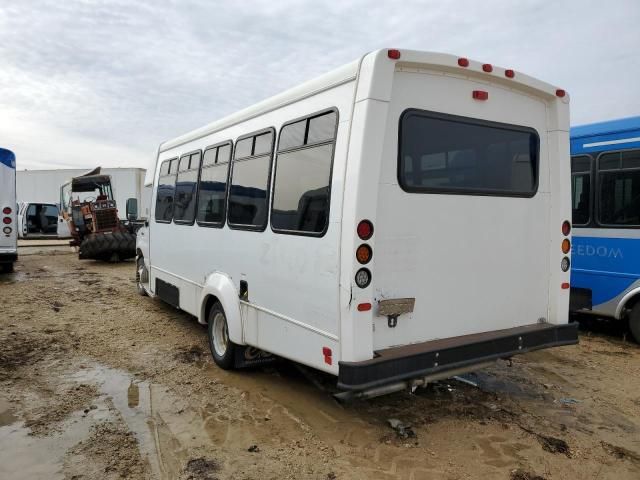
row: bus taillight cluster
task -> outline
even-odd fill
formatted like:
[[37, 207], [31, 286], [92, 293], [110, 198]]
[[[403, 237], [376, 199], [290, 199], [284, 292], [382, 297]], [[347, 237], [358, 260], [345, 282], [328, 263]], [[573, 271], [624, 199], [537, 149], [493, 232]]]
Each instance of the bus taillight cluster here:
[[12, 212], [12, 209], [9, 207], [5, 207], [2, 211], [3, 215], [5, 215], [3, 219], [3, 223], [5, 226], [3, 229], [3, 233], [7, 235], [9, 235], [12, 231], [11, 227], [9, 226], [12, 222], [12, 218], [9, 216]]
[[[364, 243], [356, 249], [356, 259], [360, 264], [365, 265], [370, 262], [373, 254], [372, 248], [368, 244]], [[359, 238], [364, 241], [368, 240], [372, 237], [374, 229], [372, 223], [368, 220], [361, 220], [357, 227], [357, 233]], [[366, 268], [361, 268], [356, 272], [355, 281], [358, 287], [365, 288], [371, 283], [371, 272]]]
[[[571, 249], [571, 243], [569, 239], [570, 238], [564, 238], [561, 244], [562, 251], [565, 255], [569, 253]], [[571, 223], [567, 220], [562, 223], [562, 234], [566, 237], [570, 234], [571, 230]], [[561, 261], [561, 268], [563, 272], [567, 272], [570, 267], [570, 260], [566, 255]]]

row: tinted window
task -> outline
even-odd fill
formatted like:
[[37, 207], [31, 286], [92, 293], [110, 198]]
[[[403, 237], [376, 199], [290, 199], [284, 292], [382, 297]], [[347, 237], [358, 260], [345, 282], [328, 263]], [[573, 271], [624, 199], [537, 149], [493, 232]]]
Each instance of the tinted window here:
[[246, 149], [235, 150], [229, 193], [229, 204], [228, 220], [229, 224], [254, 229], [263, 229], [266, 225], [267, 219], [269, 174], [273, 133], [269, 132], [268, 134], [262, 134], [238, 141], [240, 143], [249, 140], [257, 146], [253, 149], [254, 155], [248, 158], [239, 159], [246, 154]]
[[181, 158], [175, 191], [173, 219], [175, 222], [193, 224], [195, 217], [197, 184], [201, 155], [200, 151]]
[[280, 133], [278, 149], [280, 151], [301, 146], [304, 144], [307, 120], [303, 120], [298, 122], [287, 125], [283, 127]]
[[640, 226], [640, 168], [619, 168], [625, 165], [635, 167], [639, 152], [635, 150], [601, 155], [598, 160], [599, 202], [599, 222], [605, 225], [622, 226]]
[[[329, 217], [331, 167], [335, 140], [337, 115], [335, 111], [334, 111], [283, 127], [280, 138], [279, 151], [276, 161], [271, 223], [274, 230], [282, 232], [320, 234], [327, 228]], [[300, 139], [299, 134], [302, 130], [308, 132], [306, 140], [303, 138], [298, 148], [292, 148]], [[315, 128], [315, 135], [310, 134]]]
[[242, 158], [251, 156], [252, 154], [253, 136], [245, 139], [241, 140], [236, 143], [235, 152], [235, 158]]
[[172, 169], [172, 163], [177, 165], [177, 159], [163, 161], [161, 165], [157, 189], [157, 196], [155, 210], [155, 217], [156, 221], [165, 222], [170, 222], [173, 215], [173, 209], [174, 191], [176, 179], [176, 174], [170, 173]]
[[572, 223], [577, 226], [582, 225], [586, 225], [590, 222], [591, 202], [591, 193], [590, 189], [591, 183], [591, 157], [587, 155], [576, 156], [571, 158], [572, 184]]
[[590, 214], [590, 174], [574, 174], [572, 177], [572, 221], [575, 226], [589, 224]]
[[205, 151], [205, 159], [200, 176], [197, 221], [203, 223], [221, 225], [224, 221], [226, 186], [231, 147], [229, 143], [221, 146], [211, 148]]
[[402, 116], [400, 122], [399, 181], [405, 190], [415, 192], [442, 192], [464, 194], [488, 194], [502, 196], [532, 196], [537, 188], [539, 140], [534, 130], [513, 126], [479, 121], [462, 117], [410, 110]]
[[266, 154], [270, 154], [272, 149], [273, 137], [273, 132], [267, 132], [267, 133], [259, 135], [255, 137], [255, 141], [253, 154], [254, 156]]

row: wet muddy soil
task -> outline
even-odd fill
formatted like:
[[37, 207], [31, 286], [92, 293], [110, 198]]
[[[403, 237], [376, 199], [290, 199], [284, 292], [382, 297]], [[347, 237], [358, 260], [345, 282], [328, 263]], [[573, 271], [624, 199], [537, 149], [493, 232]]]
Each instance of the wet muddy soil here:
[[461, 378], [435, 383], [412, 394], [400, 393], [367, 401], [339, 404], [322, 385], [330, 384], [331, 378], [285, 362], [250, 371], [228, 372], [218, 369], [209, 358], [205, 329], [192, 318], [160, 302], [135, 294], [133, 263], [105, 264], [78, 260], [74, 254], [22, 256], [13, 275], [0, 277], [0, 478], [23, 479], [412, 479], [583, 479], [640, 479], [640, 347], [616, 335], [583, 332], [580, 345], [532, 353]]

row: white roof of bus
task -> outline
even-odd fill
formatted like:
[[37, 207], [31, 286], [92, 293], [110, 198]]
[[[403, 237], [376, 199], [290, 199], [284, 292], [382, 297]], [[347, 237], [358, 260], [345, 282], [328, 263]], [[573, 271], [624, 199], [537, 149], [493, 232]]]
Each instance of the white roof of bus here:
[[[359, 59], [290, 89], [207, 125], [165, 142], [160, 145], [159, 151], [163, 152], [218, 131], [232, 126], [294, 102], [355, 79], [360, 65], [369, 54], [375, 59], [388, 49], [382, 49], [373, 52], [369, 52]], [[555, 96], [556, 87], [520, 72], [512, 79], [504, 78], [505, 69], [494, 65], [493, 74], [481, 72], [483, 63], [469, 59], [468, 68], [463, 68], [465, 76], [480, 76], [491, 75], [493, 81], [507, 84], [518, 85], [533, 90], [538, 94], [543, 93], [552, 97]], [[458, 64], [459, 56], [449, 54], [401, 49], [402, 62], [408, 65], [437, 65], [453, 72], [461, 73], [461, 68]], [[568, 94], [564, 100], [568, 101]]]
[[207, 125], [165, 142], [160, 145], [160, 151], [165, 151], [185, 143], [210, 134], [216, 131], [221, 130], [276, 109], [293, 102], [312, 95], [324, 90], [355, 79], [359, 61], [357, 60], [283, 92]]

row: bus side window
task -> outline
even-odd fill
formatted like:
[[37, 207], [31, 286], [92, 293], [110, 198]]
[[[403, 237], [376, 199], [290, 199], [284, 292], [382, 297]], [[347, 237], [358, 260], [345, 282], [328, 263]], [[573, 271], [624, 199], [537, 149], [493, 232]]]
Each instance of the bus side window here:
[[223, 226], [225, 215], [226, 191], [228, 169], [231, 158], [232, 143], [230, 141], [223, 144], [207, 148], [205, 151], [201, 169], [199, 186], [198, 190], [197, 215], [197, 220], [198, 224], [208, 226]]
[[273, 147], [274, 129], [263, 132], [239, 139], [236, 144], [230, 182], [228, 208], [228, 222], [230, 226], [242, 229], [257, 230], [265, 230], [267, 222], [268, 196], [269, 177]]
[[598, 219], [600, 224], [614, 226], [640, 226], [640, 150], [628, 150], [619, 152], [605, 153], [601, 154], [598, 159], [598, 176], [599, 196]]
[[178, 158], [166, 160], [161, 164], [157, 189], [157, 196], [155, 210], [155, 218], [156, 222], [167, 223], [171, 222], [173, 215], [173, 210], [174, 192], [176, 180], [176, 176], [178, 167]]
[[287, 124], [281, 129], [277, 156], [274, 169], [274, 188], [271, 221], [271, 226], [275, 232], [292, 234], [321, 235], [327, 230], [329, 218], [330, 191], [332, 164], [337, 128], [337, 112], [333, 110]]
[[582, 226], [586, 225], [590, 222], [591, 210], [591, 175], [592, 161], [590, 156], [585, 155], [571, 157], [572, 185], [572, 223], [576, 226]]
[[175, 192], [173, 218], [174, 222], [184, 224], [193, 224], [196, 213], [196, 195], [199, 169], [202, 155], [200, 151], [183, 156], [180, 161]]

